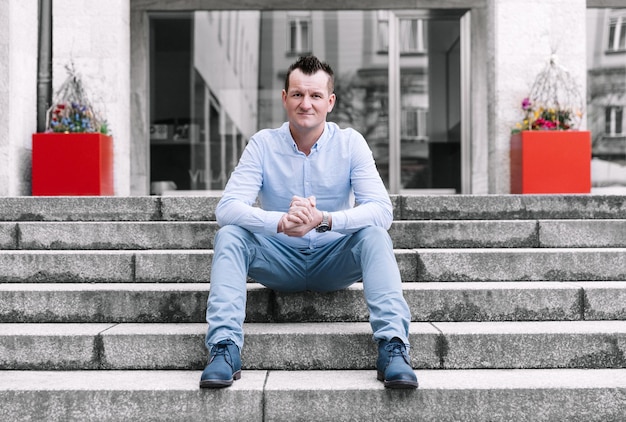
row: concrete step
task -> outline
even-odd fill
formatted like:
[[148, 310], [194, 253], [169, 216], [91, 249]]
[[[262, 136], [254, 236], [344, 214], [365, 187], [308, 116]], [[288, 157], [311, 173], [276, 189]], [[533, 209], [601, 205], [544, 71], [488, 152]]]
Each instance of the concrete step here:
[[22, 251], [1, 251], [0, 256], [0, 282], [77, 282], [86, 283], [105, 282], [109, 283], [134, 282], [193, 282], [200, 283], [209, 281], [212, 256], [212, 250], [162, 250], [140, 251], [134, 250], [126, 251], [122, 250], [70, 251]]
[[175, 249], [209, 249], [213, 247], [213, 239], [218, 227], [216, 222], [172, 222], [40, 222], [0, 223], [0, 249], [45, 250], [90, 250]]
[[556, 248], [552, 249], [535, 248], [529, 249], [425, 249], [415, 250], [417, 261], [417, 274], [416, 281], [502, 281], [506, 280], [531, 281], [615, 281], [626, 280], [626, 248]]
[[[623, 218], [626, 212], [626, 197], [618, 195], [416, 195], [391, 195], [395, 219], [400, 220], [438, 220], [477, 219], [481, 220], [540, 219], [606, 219]], [[149, 196], [145, 197], [8, 197], [0, 198], [0, 221], [154, 221], [158, 220], [175, 221], [210, 221], [215, 219], [214, 210], [220, 196], [170, 197]]]
[[198, 388], [200, 371], [0, 371], [0, 406], [4, 420], [25, 421], [181, 421], [204, 420], [263, 421], [331, 421], [412, 420], [441, 422], [472, 421], [508, 422], [513, 421], [620, 421], [626, 413], [626, 369], [587, 370], [575, 369], [529, 369], [525, 370], [421, 370], [417, 372], [420, 384], [419, 390], [385, 390], [377, 380], [375, 370], [340, 371], [244, 371], [241, 379], [225, 390], [202, 390]]
[[623, 218], [626, 211], [626, 197], [618, 195], [455, 195], [434, 196], [404, 195], [397, 198], [397, 208], [401, 213], [395, 212], [396, 219], [407, 220], [458, 220], [471, 219], [487, 220], [534, 219], [604, 219]]
[[[623, 351], [626, 347], [626, 321], [545, 321], [541, 322], [451, 322], [413, 323], [410, 328], [411, 356], [414, 367], [427, 369], [524, 368], [625, 368], [626, 364]], [[73, 324], [51, 324], [2, 323], [0, 327], [0, 369], [64, 370], [89, 369], [200, 369], [205, 365], [207, 353], [204, 346], [205, 324], [152, 324], [148, 323], [102, 324], [93, 323]], [[247, 369], [320, 370], [374, 368], [376, 353], [369, 323], [248, 323], [244, 325], [246, 344], [242, 351], [243, 366]]]
[[400, 221], [395, 221], [389, 231], [395, 247], [399, 249], [420, 248], [555, 248], [626, 247], [626, 219], [571, 220], [498, 220]]
[[[626, 281], [626, 248], [492, 248], [488, 249], [396, 249], [396, 256], [403, 281], [564, 281]], [[1, 251], [0, 256], [0, 283], [23, 282], [31, 283], [48, 282], [183, 282], [202, 283], [210, 281], [212, 250], [156, 250], [66, 251]]]
[[[411, 310], [413, 322], [433, 321], [626, 320], [626, 282], [427, 282], [423, 283], [403, 283], [404, 296]], [[41, 284], [33, 283], [0, 283], [0, 322], [204, 322], [206, 306], [210, 283], [65, 283]], [[274, 292], [256, 283], [248, 283], [247, 322], [367, 322], [369, 315], [364, 299], [362, 282], [347, 289], [330, 293], [303, 292], [299, 293]]]
[[[598, 219], [594, 220], [499, 220], [395, 221], [389, 232], [396, 248], [400, 249], [417, 248], [522, 248], [545, 247], [552, 248], [577, 247], [626, 247], [626, 219]], [[167, 249], [209, 249], [213, 247], [213, 239], [218, 227], [216, 222], [162, 222], [38, 222], [0, 223], [0, 249], [14, 249], [35, 250], [39, 249], [68, 250]]]
[[[159, 220], [163, 217], [160, 197], [149, 197], [8, 197], [0, 198], [0, 221], [146, 221]], [[194, 203], [205, 205], [207, 201], [202, 199], [197, 199]], [[217, 202], [212, 200], [211, 205], [210, 209], [214, 209]]]

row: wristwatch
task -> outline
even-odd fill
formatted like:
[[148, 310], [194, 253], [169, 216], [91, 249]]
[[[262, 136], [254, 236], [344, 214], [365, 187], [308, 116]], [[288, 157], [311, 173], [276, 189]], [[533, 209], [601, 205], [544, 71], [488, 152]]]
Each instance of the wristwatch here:
[[329, 231], [331, 229], [329, 223], [329, 216], [328, 212], [324, 211], [322, 211], [323, 218], [321, 223], [316, 227], [316, 232], [321, 233]]

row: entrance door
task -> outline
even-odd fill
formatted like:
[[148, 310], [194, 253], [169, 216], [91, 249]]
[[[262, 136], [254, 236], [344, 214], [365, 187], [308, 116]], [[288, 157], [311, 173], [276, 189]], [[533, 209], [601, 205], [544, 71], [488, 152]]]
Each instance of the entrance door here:
[[390, 121], [389, 154], [390, 164], [389, 187], [391, 192], [422, 191], [445, 193], [461, 193], [461, 45], [460, 21], [459, 16], [412, 11], [388, 12], [389, 28], [389, 55], [390, 59], [389, 74]]

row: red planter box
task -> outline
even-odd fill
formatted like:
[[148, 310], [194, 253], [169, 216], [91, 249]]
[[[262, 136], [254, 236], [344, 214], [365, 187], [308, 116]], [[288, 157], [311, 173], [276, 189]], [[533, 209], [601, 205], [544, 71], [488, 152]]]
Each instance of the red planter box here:
[[35, 133], [32, 138], [32, 195], [37, 196], [51, 196], [114, 195], [113, 178], [113, 141], [111, 136], [95, 133]]
[[510, 137], [510, 157], [511, 173], [510, 186], [512, 194], [546, 194], [591, 193], [591, 136], [589, 131], [523, 131]]

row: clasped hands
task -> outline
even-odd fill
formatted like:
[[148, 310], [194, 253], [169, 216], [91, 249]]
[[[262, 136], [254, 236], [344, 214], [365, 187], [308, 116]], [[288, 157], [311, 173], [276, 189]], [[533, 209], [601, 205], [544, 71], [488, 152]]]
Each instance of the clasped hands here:
[[323, 217], [322, 212], [316, 208], [316, 198], [312, 196], [305, 198], [293, 195], [288, 212], [280, 219], [278, 226], [278, 233], [282, 232], [289, 236], [301, 237], [320, 224]]

